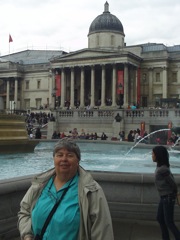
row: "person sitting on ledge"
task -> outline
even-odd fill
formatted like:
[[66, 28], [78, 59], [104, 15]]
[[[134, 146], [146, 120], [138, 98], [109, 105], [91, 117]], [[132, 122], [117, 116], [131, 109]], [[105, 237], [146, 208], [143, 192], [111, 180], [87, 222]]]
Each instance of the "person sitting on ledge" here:
[[103, 132], [101, 136], [101, 140], [106, 140], [108, 138], [106, 134]]
[[56, 131], [54, 131], [52, 135], [52, 139], [58, 139], [58, 135]]
[[[81, 157], [81, 153], [78, 145], [71, 138], [66, 138], [59, 141], [55, 144], [53, 152], [54, 168], [49, 170], [34, 177], [32, 184], [23, 198], [20, 204], [20, 210], [18, 214], [18, 227], [22, 240], [35, 240], [39, 239], [54, 240], [60, 240], [64, 239], [71, 240], [114, 240], [112, 222], [109, 209], [108, 204], [101, 186], [94, 180], [91, 174], [83, 169], [79, 164]], [[56, 207], [53, 212], [51, 211], [55, 205]], [[50, 213], [52, 213], [51, 218]], [[50, 218], [49, 221], [46, 220]]]
[[92, 139], [97, 140], [98, 136], [96, 132], [94, 134], [94, 138]]

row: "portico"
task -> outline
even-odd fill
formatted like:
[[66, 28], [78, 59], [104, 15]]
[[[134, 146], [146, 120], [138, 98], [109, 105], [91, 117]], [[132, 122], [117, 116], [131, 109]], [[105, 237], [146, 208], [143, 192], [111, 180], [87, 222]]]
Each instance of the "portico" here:
[[[120, 104], [119, 105], [120, 97], [121, 93], [123, 97], [124, 106], [129, 106], [127, 105], [133, 102], [137, 103], [138, 99], [137, 98], [138, 80], [137, 82], [138, 75], [137, 73], [140, 59], [138, 57], [132, 62], [132, 56], [125, 56], [116, 54], [117, 56], [108, 60], [105, 58], [103, 50], [99, 54], [95, 61], [91, 60], [90, 50], [86, 49], [81, 52], [81, 54], [74, 55], [72, 60], [71, 54], [67, 54], [67, 55], [61, 58], [52, 61], [52, 72], [55, 74], [52, 77], [52, 84], [55, 89], [58, 90], [58, 86], [59, 84], [56, 79], [59, 79], [60, 83], [59, 94], [60, 103], [60, 107], [63, 108], [66, 106], [65, 102], [69, 102], [70, 106], [72, 109], [78, 106], [81, 108], [83, 108], [89, 105], [92, 108], [97, 107], [102, 108], [106, 107], [117, 108]], [[121, 83], [121, 89], [119, 89], [119, 83]], [[119, 76], [118, 72], [121, 72], [121, 76]], [[110, 53], [108, 53], [108, 58], [110, 57]], [[59, 77], [55, 78], [57, 74]], [[74, 61], [77, 64], [73, 64]]]

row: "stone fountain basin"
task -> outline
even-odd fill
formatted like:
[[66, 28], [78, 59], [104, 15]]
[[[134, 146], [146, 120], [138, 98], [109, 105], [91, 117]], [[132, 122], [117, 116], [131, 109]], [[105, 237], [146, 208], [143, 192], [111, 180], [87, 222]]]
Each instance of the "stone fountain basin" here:
[[[157, 206], [159, 198], [154, 183], [154, 174], [140, 174], [112, 172], [106, 172], [90, 171], [93, 176], [102, 187], [108, 202], [113, 222], [113, 226], [116, 240], [121, 239], [118, 237], [123, 236], [123, 240], [127, 240], [151, 239], [155, 240], [160, 238], [160, 234], [156, 219]], [[33, 176], [29, 176], [0, 181], [0, 221], [1, 225], [0, 232], [0, 237], [8, 237], [4, 239], [13, 239], [14, 236], [18, 236], [17, 223], [17, 214], [19, 210], [19, 205], [22, 198], [29, 187]], [[175, 219], [178, 225], [180, 225], [180, 209], [176, 204], [175, 209]], [[176, 180], [180, 189], [180, 175], [175, 175]], [[146, 228], [141, 227], [146, 225]]]

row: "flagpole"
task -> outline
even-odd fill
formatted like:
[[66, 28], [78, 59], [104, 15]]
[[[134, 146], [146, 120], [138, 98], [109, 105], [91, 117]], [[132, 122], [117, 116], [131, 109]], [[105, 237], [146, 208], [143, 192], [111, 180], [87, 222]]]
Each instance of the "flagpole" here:
[[10, 34], [9, 35], [9, 62], [10, 60], [10, 43], [14, 41], [13, 40]]
[[9, 43], [9, 62], [10, 60], [10, 41]]

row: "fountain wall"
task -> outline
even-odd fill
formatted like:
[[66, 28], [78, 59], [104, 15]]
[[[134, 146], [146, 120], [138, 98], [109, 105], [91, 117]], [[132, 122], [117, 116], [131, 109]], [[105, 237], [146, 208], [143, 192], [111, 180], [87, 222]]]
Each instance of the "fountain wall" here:
[[[126, 240], [154, 239], [152, 240], [160, 239], [160, 235], [159, 228], [155, 219], [156, 215], [157, 205], [159, 198], [154, 183], [154, 178], [153, 174], [136, 174], [104, 172], [99, 172], [91, 171], [92, 175], [102, 187], [105, 193], [109, 205], [112, 218], [115, 237], [115, 240], [119, 240], [122, 235], [122, 240]], [[0, 239], [14, 239], [14, 237], [18, 236], [17, 223], [17, 213], [19, 210], [19, 205], [22, 198], [30, 185], [30, 184], [33, 175], [29, 176], [5, 180], [0, 181]], [[176, 204], [175, 211], [175, 219], [179, 227], [180, 225], [180, 208]], [[180, 189], [180, 175], [175, 175], [176, 180]]]
[[5, 153], [24, 152], [33, 152], [35, 147], [38, 143], [39, 141], [32, 139], [34, 140], [29, 140], [26, 127], [25, 119], [23, 116], [11, 114], [0, 114], [0, 149], [1, 153]]

